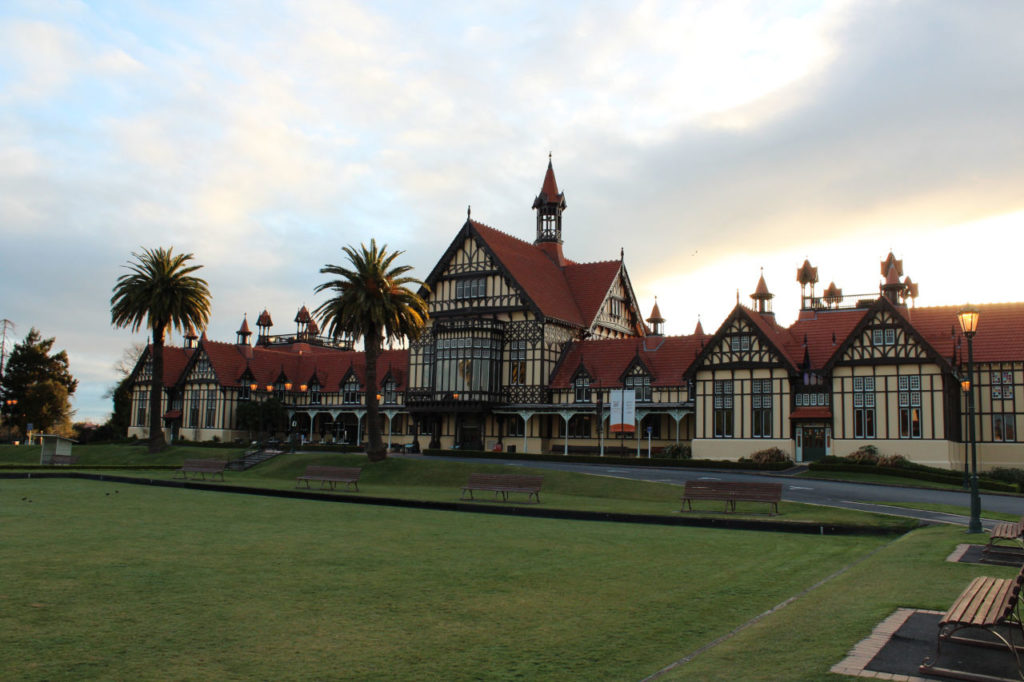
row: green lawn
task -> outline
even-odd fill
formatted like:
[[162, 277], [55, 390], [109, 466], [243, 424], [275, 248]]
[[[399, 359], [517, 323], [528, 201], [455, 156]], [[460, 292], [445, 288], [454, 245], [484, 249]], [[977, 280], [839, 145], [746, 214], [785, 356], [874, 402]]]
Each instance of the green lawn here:
[[[175, 445], [158, 454], [148, 454], [146, 444], [104, 444], [102, 445], [83, 445], [73, 446], [72, 453], [79, 461], [79, 465], [125, 465], [129, 466], [152, 465], [162, 466], [179, 465], [186, 458], [221, 459], [236, 459], [244, 454], [244, 448], [218, 447], [208, 447], [189, 445]], [[40, 445], [0, 445], [0, 465], [39, 465]]]
[[[0, 657], [0, 679], [56, 679], [641, 679], [889, 541], [872, 537], [830, 537], [536, 519], [323, 503], [88, 481], [40, 479], [0, 481], [0, 622], [8, 655]], [[820, 621], [833, 607], [820, 604], [815, 636], [830, 643], [829, 653], [847, 648], [885, 607], [841, 597], [856, 616], [840, 613], [844, 624], [821, 629]], [[949, 579], [908, 593], [934, 608], [968, 571], [940, 567]], [[924, 544], [906, 544], [914, 562], [948, 552], [951, 535], [928, 530]], [[761, 654], [787, 659], [793, 653], [788, 632], [776, 632], [759, 645]], [[818, 671], [835, 662], [811, 653]], [[886, 599], [905, 602], [886, 585]], [[862, 577], [877, 590], [878, 576]]]
[[969, 541], [962, 528], [938, 526], [917, 530], [898, 539], [836, 578], [689, 662], [676, 668], [663, 678], [670, 680], [773, 680], [814, 681], [826, 679], [847, 680], [851, 678], [827, 673], [830, 667], [844, 658], [849, 649], [871, 633], [872, 629], [900, 606], [944, 611], [974, 576], [1013, 577], [1017, 569], [946, 562], [945, 558], [957, 544]]

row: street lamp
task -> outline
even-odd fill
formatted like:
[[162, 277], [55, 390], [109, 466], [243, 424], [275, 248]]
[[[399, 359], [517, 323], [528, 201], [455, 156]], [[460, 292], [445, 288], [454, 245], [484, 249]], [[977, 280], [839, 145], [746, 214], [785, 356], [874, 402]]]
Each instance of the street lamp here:
[[968, 427], [971, 455], [970, 498], [970, 518], [967, 533], [982, 533], [983, 529], [980, 520], [980, 498], [978, 490], [977, 460], [974, 405], [974, 396], [973, 338], [977, 331], [980, 313], [978, 309], [969, 304], [958, 312], [957, 316], [964, 335], [967, 339], [968, 345], [968, 374], [967, 385], [972, 389], [968, 391], [968, 414], [969, 422]]

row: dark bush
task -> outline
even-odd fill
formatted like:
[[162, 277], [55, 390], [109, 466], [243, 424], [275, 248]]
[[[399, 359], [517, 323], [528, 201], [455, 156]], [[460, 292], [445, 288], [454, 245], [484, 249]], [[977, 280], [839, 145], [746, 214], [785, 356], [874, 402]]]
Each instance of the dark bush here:
[[672, 444], [664, 448], [661, 455], [666, 458], [688, 460], [692, 458], [692, 449], [690, 445], [686, 444]]
[[772, 447], [752, 453], [748, 458], [741, 458], [741, 461], [749, 461], [758, 465], [777, 464], [790, 463], [791, 461], [788, 455], [783, 451], [776, 447]]

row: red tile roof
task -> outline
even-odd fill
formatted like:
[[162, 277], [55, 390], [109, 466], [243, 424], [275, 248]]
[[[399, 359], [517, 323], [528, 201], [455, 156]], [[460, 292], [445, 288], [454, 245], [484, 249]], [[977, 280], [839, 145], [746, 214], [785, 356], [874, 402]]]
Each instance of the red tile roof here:
[[798, 407], [791, 412], [790, 417], [791, 420], [807, 419], [832, 419], [832, 414], [830, 408], [824, 407]]
[[[523, 287], [525, 293], [538, 307], [544, 316], [582, 327], [589, 326], [589, 321], [585, 321], [564, 271], [538, 247], [476, 221], [470, 221], [472, 228], [488, 246], [516, 282]], [[586, 267], [568, 261], [567, 270], [577, 267], [584, 267], [579, 273], [585, 278]], [[595, 294], [588, 297], [588, 304], [592, 299]]]
[[[1024, 302], [980, 304], [976, 306], [980, 312], [978, 331], [972, 341], [975, 362], [1024, 361]], [[959, 306], [941, 306], [939, 307], [903, 308], [899, 309], [917, 331], [942, 355], [952, 361], [967, 363], [967, 344], [962, 335], [957, 317]]]
[[557, 369], [550, 384], [551, 388], [567, 388], [571, 386], [573, 377], [582, 364], [591, 378], [591, 386], [599, 387], [618, 386], [622, 384], [622, 375], [636, 358], [652, 373], [652, 386], [678, 386], [684, 384], [683, 375], [700, 353], [702, 337], [693, 336], [679, 336], [591, 340], [573, 343]]

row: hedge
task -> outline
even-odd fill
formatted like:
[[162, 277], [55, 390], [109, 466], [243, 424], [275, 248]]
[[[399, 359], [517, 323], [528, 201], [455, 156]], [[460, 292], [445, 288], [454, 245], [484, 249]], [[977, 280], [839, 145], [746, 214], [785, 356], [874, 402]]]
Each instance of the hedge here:
[[[814, 471], [825, 472], [829, 471], [836, 472], [866, 473], [957, 485], [963, 482], [963, 475], [930, 468], [916, 468], [882, 467], [871, 465], [864, 465], [846, 462], [817, 461], [809, 463], [809, 470]], [[994, 491], [1016, 493], [1020, 492], [1020, 485], [1001, 482], [979, 477], [979, 488]]]
[[513, 459], [527, 461], [548, 461], [584, 464], [608, 464], [630, 466], [706, 468], [717, 469], [736, 469], [778, 471], [793, 467], [793, 462], [766, 464], [760, 465], [750, 462], [687, 459], [647, 458], [589, 455], [571, 455], [512, 453], [457, 449], [453, 450], [426, 449], [423, 454], [430, 456], [448, 456], [485, 459]]

